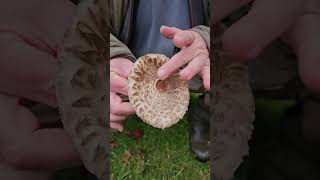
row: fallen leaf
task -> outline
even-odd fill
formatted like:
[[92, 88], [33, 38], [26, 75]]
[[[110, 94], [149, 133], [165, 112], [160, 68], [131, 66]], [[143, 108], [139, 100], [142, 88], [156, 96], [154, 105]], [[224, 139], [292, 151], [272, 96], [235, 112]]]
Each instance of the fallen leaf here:
[[128, 133], [128, 136], [132, 138], [137, 142], [142, 138], [144, 134], [142, 130], [138, 129], [136, 129]]
[[144, 157], [145, 151], [143, 149], [139, 149], [138, 152], [138, 154], [140, 157]]
[[131, 156], [131, 155], [130, 151], [125, 151], [122, 156], [122, 161], [121, 161], [124, 167], [126, 167], [128, 164], [129, 160]]
[[111, 142], [110, 145], [110, 149], [112, 149], [116, 148], [120, 146], [121, 145], [115, 142]]

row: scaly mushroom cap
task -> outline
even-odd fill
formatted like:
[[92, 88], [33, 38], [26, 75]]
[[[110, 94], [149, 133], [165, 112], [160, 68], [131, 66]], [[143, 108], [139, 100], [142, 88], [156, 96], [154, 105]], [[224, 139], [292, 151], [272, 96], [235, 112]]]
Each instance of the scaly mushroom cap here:
[[184, 115], [188, 109], [190, 96], [187, 81], [180, 80], [178, 70], [165, 80], [161, 81], [156, 74], [158, 70], [169, 58], [160, 54], [148, 54], [141, 57], [136, 61], [132, 70], [128, 78], [128, 93], [129, 99], [135, 110], [137, 115], [145, 122], [154, 127], [163, 129], [170, 127], [178, 122]]

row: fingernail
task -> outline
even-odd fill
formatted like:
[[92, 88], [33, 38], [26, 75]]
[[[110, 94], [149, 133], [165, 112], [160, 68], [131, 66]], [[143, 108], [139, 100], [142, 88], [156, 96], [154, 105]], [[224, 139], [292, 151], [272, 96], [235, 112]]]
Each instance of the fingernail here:
[[165, 75], [165, 70], [160, 68], [158, 72], [158, 76], [160, 79], [164, 77]]

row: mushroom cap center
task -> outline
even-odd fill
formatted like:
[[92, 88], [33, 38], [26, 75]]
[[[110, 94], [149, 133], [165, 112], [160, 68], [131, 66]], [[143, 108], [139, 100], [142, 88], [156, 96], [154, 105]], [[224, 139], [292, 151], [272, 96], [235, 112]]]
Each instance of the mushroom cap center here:
[[159, 79], [156, 83], [156, 87], [158, 91], [159, 90], [161, 92], [166, 92], [168, 88], [168, 86], [165, 80], [164, 81], [160, 80]]

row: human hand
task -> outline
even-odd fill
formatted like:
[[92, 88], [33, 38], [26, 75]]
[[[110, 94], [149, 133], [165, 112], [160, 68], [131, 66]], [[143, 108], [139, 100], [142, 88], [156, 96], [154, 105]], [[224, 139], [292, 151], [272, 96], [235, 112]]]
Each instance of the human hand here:
[[75, 5], [68, 0], [57, 0], [53, 1], [47, 0], [32, 0], [28, 1], [10, 0], [1, 0], [0, 13], [0, 72], [3, 74], [0, 77], [0, 91], [9, 94], [25, 98], [52, 106], [56, 106], [56, 101], [54, 84], [57, 64], [57, 54], [58, 48], [63, 38], [65, 30], [69, 25], [73, 17], [75, 10]]
[[167, 38], [172, 39], [175, 46], [181, 49], [181, 51], [175, 55], [166, 63], [159, 69], [158, 74], [160, 80], [164, 80], [169, 76], [176, 70], [188, 63], [188, 64], [184, 69], [180, 71], [180, 78], [183, 80], [189, 80], [198, 73], [202, 77], [203, 83], [206, 90], [210, 90], [210, 65], [209, 52], [205, 42], [200, 35], [196, 32], [188, 30], [183, 30], [173, 27], [162, 26], [159, 31]]
[[235, 0], [221, 0], [214, 3], [213, 10], [213, 19], [214, 23], [218, 22], [228, 15], [236, 9], [250, 2], [253, 2], [252, 7], [248, 14], [230, 27], [224, 34], [222, 38], [224, 49], [228, 55], [235, 60], [246, 61], [253, 59], [259, 55], [262, 50], [277, 38], [282, 38], [288, 45], [292, 47], [298, 59], [300, 77], [308, 89], [316, 92], [320, 92], [320, 72], [318, 69], [320, 65], [320, 1], [316, 0], [285, 0], [281, 1], [273, 0], [245, 0], [241, 1]]
[[[45, 169], [49, 171], [81, 164], [80, 155], [75, 149], [69, 137], [62, 128], [40, 128], [40, 122], [30, 110], [18, 103], [20, 98], [24, 98], [54, 107], [56, 106], [56, 100], [54, 82], [57, 63], [57, 55], [58, 47], [62, 40], [65, 31], [72, 19], [75, 11], [75, 6], [67, 0], [32, 0], [28, 1], [10, 0], [1, 0], [0, 13], [0, 72], [2, 73], [0, 77], [0, 114], [1, 118], [0, 123], [0, 158], [1, 162], [11, 167], [23, 170]], [[59, 146], [64, 148], [55, 148]]]
[[113, 58], [115, 59], [111, 59], [110, 64], [110, 127], [118, 130], [119, 131], [123, 131], [123, 126], [122, 122], [126, 117], [130, 115], [135, 114], [135, 111], [133, 107], [130, 103], [131, 102], [123, 102], [121, 98], [117, 93], [119, 93], [123, 95], [128, 96], [127, 88], [128, 84], [128, 76], [130, 72], [133, 67], [133, 62], [125, 58]]

